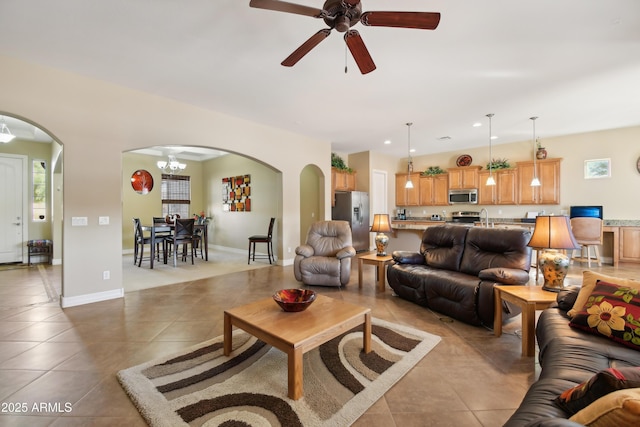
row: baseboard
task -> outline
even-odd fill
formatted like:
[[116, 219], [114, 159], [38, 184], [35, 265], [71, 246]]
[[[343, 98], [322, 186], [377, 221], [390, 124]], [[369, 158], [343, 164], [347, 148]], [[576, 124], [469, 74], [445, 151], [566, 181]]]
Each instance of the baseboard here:
[[81, 295], [72, 297], [68, 297], [62, 296], [60, 300], [62, 308], [67, 308], [87, 304], [125, 297], [124, 296], [124, 289], [122, 288], [90, 294]]

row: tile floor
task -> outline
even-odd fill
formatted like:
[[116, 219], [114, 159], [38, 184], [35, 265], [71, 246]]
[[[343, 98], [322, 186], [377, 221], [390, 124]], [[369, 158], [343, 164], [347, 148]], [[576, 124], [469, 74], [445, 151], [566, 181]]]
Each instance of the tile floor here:
[[[121, 388], [115, 377], [117, 371], [223, 334], [222, 310], [246, 302], [270, 296], [276, 289], [301, 286], [293, 277], [292, 267], [271, 266], [172, 285], [126, 293], [123, 299], [102, 302], [62, 310], [52, 289], [60, 289], [60, 266], [41, 266], [0, 271], [0, 426], [145, 426], [144, 421]], [[373, 267], [365, 266], [365, 286], [361, 291], [357, 285], [357, 263], [353, 263], [351, 283], [343, 288], [313, 288], [327, 295], [371, 307], [374, 316], [421, 329], [442, 336], [442, 342], [358, 420], [355, 426], [500, 426], [510, 416], [537, 375], [536, 358], [520, 355], [519, 316], [505, 325], [505, 334], [497, 339], [487, 328], [468, 326], [391, 295], [390, 288], [383, 293], [375, 292]], [[640, 277], [640, 266], [627, 265], [615, 269], [611, 266], [592, 269], [623, 277]], [[570, 283], [578, 284], [583, 267], [572, 266]]]

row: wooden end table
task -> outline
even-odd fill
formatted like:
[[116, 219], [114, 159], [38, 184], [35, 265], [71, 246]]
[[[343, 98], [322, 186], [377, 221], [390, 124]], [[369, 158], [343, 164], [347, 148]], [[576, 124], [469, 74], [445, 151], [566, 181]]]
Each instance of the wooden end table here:
[[363, 325], [363, 348], [365, 353], [371, 352], [371, 309], [321, 295], [317, 295], [316, 299], [309, 308], [301, 312], [284, 312], [273, 299], [269, 298], [224, 311], [224, 355], [228, 357], [232, 350], [232, 325], [237, 327], [288, 354], [288, 396], [295, 401], [303, 396], [303, 354], [357, 326]]
[[358, 258], [358, 282], [359, 288], [362, 288], [363, 278], [363, 265], [367, 264], [376, 266], [376, 279], [378, 286], [378, 290], [384, 293], [385, 289], [385, 267], [394, 260], [391, 255], [379, 256], [375, 254], [367, 254], [369, 255], [364, 255]]
[[502, 300], [510, 302], [522, 309], [522, 355], [529, 357], [535, 355], [535, 311], [548, 308], [552, 303], [556, 301], [557, 293], [546, 291], [537, 286], [521, 286], [499, 285], [494, 287], [494, 300], [495, 304], [494, 321], [494, 333], [498, 338], [502, 333]]

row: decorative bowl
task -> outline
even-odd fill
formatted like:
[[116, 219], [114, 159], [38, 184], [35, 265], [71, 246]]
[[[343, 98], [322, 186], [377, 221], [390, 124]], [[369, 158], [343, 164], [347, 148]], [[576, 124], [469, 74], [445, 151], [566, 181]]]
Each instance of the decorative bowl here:
[[303, 311], [309, 307], [316, 298], [316, 294], [313, 290], [295, 289], [283, 289], [276, 292], [273, 296], [273, 298], [278, 305], [286, 312], [298, 312]]

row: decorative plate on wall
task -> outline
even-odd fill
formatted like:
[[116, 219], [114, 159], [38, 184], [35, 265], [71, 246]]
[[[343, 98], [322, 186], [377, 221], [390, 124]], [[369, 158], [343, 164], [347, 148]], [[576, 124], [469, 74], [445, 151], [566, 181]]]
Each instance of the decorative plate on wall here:
[[456, 165], [459, 167], [470, 166], [472, 162], [472, 158], [471, 156], [467, 154], [463, 154], [458, 157], [456, 161]]
[[153, 188], [153, 177], [148, 171], [144, 170], [136, 170], [131, 177], [131, 184], [133, 189], [139, 194], [148, 194]]

